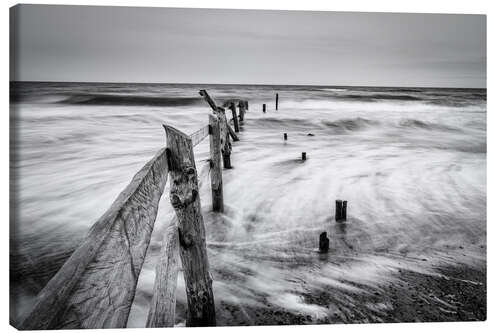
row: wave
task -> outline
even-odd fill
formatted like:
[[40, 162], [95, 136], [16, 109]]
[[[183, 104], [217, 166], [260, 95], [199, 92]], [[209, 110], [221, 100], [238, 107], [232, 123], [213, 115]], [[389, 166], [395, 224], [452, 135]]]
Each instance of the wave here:
[[184, 106], [201, 105], [204, 103], [202, 98], [196, 97], [165, 97], [149, 96], [127, 95], [109, 95], [101, 94], [103, 95], [95, 94], [97, 95], [89, 94], [90, 95], [81, 94], [79, 95], [73, 95], [70, 97], [57, 102], [63, 104], [86, 105], [125, 105], [136, 106], [140, 105], [151, 106]]
[[358, 117], [356, 118], [351, 118], [341, 119], [334, 121], [321, 121], [324, 126], [345, 131], [353, 131], [360, 130], [366, 128], [370, 126], [376, 126], [380, 124], [378, 121]]
[[423, 99], [412, 95], [392, 94], [348, 94], [346, 95], [339, 96], [339, 98], [346, 99], [354, 99], [364, 101], [372, 101], [374, 102], [378, 100], [392, 100], [415, 101], [419, 101]]
[[404, 119], [399, 122], [399, 126], [404, 127], [423, 129], [430, 130], [452, 131], [461, 131], [457, 128], [452, 127], [446, 125], [428, 122], [423, 121], [415, 119]]

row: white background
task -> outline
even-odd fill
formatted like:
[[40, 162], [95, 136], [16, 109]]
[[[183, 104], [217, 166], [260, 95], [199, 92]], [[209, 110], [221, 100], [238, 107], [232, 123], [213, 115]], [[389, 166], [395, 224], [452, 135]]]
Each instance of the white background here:
[[[476, 0], [415, 0], [411, 1], [383, 0], [349, 0], [340, 2], [315, 0], [300, 1], [292, 0], [241, 0], [237, 2], [228, 0], [140, 1], [47, 1], [30, 0], [26, 3], [49, 4], [99, 5], [218, 8], [310, 10], [392, 12], [445, 13], [487, 14], [487, 31], [488, 37], [487, 70], [488, 90], [487, 94], [488, 150], [487, 156], [488, 166], [488, 241], [488, 287], [487, 322], [474, 322], [407, 324], [334, 325], [308, 326], [280, 326], [240, 327], [193, 329], [197, 332], [274, 332], [300, 332], [312, 330], [316, 333], [331, 332], [357, 332], [384, 333], [436, 332], [500, 332], [499, 289], [499, 250], [500, 236], [498, 232], [499, 217], [498, 176], [496, 172], [499, 168], [498, 150], [500, 125], [498, 66], [500, 56], [498, 46], [500, 39], [498, 35], [500, 17], [498, 1]], [[1, 12], [2, 38], [1, 66], [2, 74], [1, 86], [0, 137], [1, 158], [0, 168], [1, 182], [0, 187], [1, 201], [0, 218], [1, 238], [0, 244], [1, 272], [0, 323], [2, 331], [16, 331], [9, 324], [9, 263], [9, 226], [9, 105], [9, 14], [8, 7], [15, 5], [16, 1], [5, 1]], [[150, 333], [151, 329], [135, 329], [126, 332], [141, 332]], [[124, 330], [108, 330], [105, 332], [125, 332]], [[94, 329], [86, 332], [100, 332]]]

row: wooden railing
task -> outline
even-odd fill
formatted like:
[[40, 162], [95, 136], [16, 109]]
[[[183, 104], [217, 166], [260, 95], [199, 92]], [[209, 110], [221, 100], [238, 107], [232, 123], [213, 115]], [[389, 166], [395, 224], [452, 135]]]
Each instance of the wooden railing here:
[[[169, 327], [175, 324], [175, 293], [178, 273], [182, 264], [184, 275], [188, 306], [186, 326], [216, 326], [215, 307], [205, 239], [205, 230], [201, 208], [193, 147], [210, 135], [210, 162], [213, 211], [224, 212], [222, 172], [220, 156], [222, 152], [224, 168], [231, 168], [230, 156], [232, 148], [230, 140], [240, 140], [234, 130], [228, 125], [224, 108], [218, 106], [203, 89], [200, 93], [212, 109], [214, 115], [209, 115], [209, 123], [191, 135], [187, 135], [169, 125], [164, 125], [167, 144], [133, 178], [131, 182], [121, 193], [105, 214], [94, 224], [83, 242], [37, 296], [35, 304], [21, 325], [21, 329], [125, 328], [134, 298], [138, 279], [146, 255], [157, 214], [159, 201], [170, 173], [170, 200], [177, 216], [167, 229], [163, 242], [160, 259], [157, 265], [153, 295], [146, 327]], [[236, 117], [234, 103], [232, 103], [233, 125], [239, 129], [239, 121], [243, 121], [248, 105], [247, 101], [238, 101], [240, 115]]]

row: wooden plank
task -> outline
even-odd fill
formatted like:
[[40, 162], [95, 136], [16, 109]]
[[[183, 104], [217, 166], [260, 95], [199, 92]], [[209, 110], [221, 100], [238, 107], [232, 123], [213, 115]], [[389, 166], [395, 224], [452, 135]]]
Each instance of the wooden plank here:
[[234, 142], [239, 141], [239, 138], [232, 128], [230, 126], [226, 126], [227, 128], [228, 133], [231, 138], [232, 138]]
[[215, 102], [209, 95], [206, 90], [200, 90], [199, 93], [207, 102], [214, 112], [217, 112], [217, 106]]
[[122, 191], [109, 209], [91, 228], [86, 238], [40, 293], [33, 308], [21, 325], [22, 330], [48, 329], [107, 328], [121, 328], [126, 327], [130, 309], [135, 294], [137, 281], [149, 243], [158, 208], [158, 204], [166, 183], [168, 175], [166, 149], [161, 149], [133, 178], [130, 184]]
[[156, 267], [156, 272], [152, 299], [147, 320], [146, 327], [173, 327], [175, 323], [176, 292], [178, 272], [180, 268], [178, 227], [177, 218], [174, 218], [170, 225], [167, 227], [162, 246], [160, 259]]
[[211, 130], [210, 146], [211, 162], [211, 178], [212, 200], [213, 211], [218, 212], [224, 212], [223, 193], [222, 175], [221, 162], [221, 147], [220, 126], [217, 118], [213, 115], [209, 115], [209, 123]]
[[215, 308], [212, 289], [212, 281], [209, 271], [209, 265], [205, 240], [205, 231], [200, 202], [196, 168], [191, 139], [185, 134], [170, 126], [164, 125], [167, 141], [167, 148], [171, 180], [170, 193], [170, 199], [179, 222], [179, 237], [181, 261], [183, 266], [188, 308], [186, 326], [215, 326], [216, 322], [215, 313]]
[[190, 135], [190, 137], [192, 141], [193, 147], [200, 143], [203, 139], [209, 135], [209, 129], [208, 125], [206, 125]]

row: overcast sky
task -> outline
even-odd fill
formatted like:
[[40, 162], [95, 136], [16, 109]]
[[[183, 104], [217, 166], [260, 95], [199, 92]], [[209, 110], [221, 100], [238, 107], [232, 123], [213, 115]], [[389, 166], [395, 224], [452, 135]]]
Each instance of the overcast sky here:
[[478, 15], [401, 14], [379, 13], [235, 10], [70, 6], [23, 5], [11, 10], [11, 56], [16, 68], [11, 68], [11, 80], [57, 81], [142, 82], [251, 84], [307, 84], [330, 85], [486, 87], [486, 16]]

